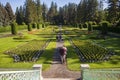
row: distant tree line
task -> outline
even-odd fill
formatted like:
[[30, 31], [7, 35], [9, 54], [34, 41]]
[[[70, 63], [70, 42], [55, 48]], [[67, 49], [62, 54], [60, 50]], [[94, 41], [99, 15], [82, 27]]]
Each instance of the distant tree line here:
[[[7, 3], [4, 7], [1, 3], [0, 6], [0, 26], [4, 26], [8, 25], [13, 21], [15, 20], [19, 25], [28, 24], [42, 24], [46, 22], [49, 22], [51, 24], [58, 24], [71, 25], [75, 25], [91, 21], [95, 23], [95, 24], [99, 24], [102, 21], [108, 21], [113, 24], [118, 23], [116, 24], [120, 24], [120, 0], [80, 0], [80, 2], [79, 4], [71, 3], [64, 5], [66, 6], [60, 7], [58, 8], [57, 4], [53, 2], [52, 1], [51, 5], [49, 9], [45, 3], [41, 4], [40, 1], [41, 0], [26, 0], [24, 5], [16, 8], [16, 10], [15, 15], [13, 12], [11, 7], [9, 3]], [[109, 6], [105, 9], [103, 9], [103, 4], [105, 1], [108, 5]]]
[[8, 3], [7, 2], [5, 6], [3, 6], [0, 2], [0, 26], [4, 26], [8, 25], [13, 21], [15, 20], [15, 16], [13, 12], [10, 4]]

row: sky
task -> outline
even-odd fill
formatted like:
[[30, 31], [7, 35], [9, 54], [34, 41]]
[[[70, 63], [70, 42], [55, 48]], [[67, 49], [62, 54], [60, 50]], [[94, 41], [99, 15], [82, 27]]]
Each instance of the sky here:
[[[73, 3], [79, 4], [80, 2], [80, 0], [40, 0], [42, 5], [44, 1], [44, 3], [48, 6], [49, 9], [50, 6], [52, 1], [57, 3], [58, 7], [60, 7], [65, 6], [63, 5], [70, 3], [68, 2]], [[24, 4], [25, 2], [25, 0], [0, 0], [0, 4], [1, 2], [4, 6], [8, 1], [10, 3], [14, 12], [15, 12], [16, 8], [17, 7], [18, 7]], [[106, 4], [105, 7], [107, 6]]]

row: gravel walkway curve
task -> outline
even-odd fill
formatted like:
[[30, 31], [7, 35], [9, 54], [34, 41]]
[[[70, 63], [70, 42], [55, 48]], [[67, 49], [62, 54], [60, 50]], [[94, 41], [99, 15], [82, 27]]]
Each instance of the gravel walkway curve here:
[[68, 70], [66, 64], [61, 64], [60, 57], [58, 52], [58, 48], [62, 46], [63, 44], [63, 42], [57, 42], [56, 47], [55, 53], [53, 57], [53, 61], [49, 70], [48, 71], [44, 71], [42, 72], [43, 78], [73, 78], [75, 80], [80, 80], [80, 71], [72, 71]]

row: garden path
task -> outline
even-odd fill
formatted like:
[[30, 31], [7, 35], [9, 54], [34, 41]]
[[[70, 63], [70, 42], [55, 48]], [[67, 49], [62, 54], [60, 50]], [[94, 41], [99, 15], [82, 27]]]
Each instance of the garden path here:
[[[48, 80], [50, 80], [50, 78], [53, 78], [51, 80], [53, 79], [54, 78], [71, 78], [68, 80], [80, 80], [80, 71], [71, 71], [67, 69], [67, 65], [65, 64], [61, 64], [60, 57], [58, 52], [58, 48], [62, 46], [63, 44], [63, 42], [57, 42], [56, 47], [56, 49], [53, 57], [53, 61], [49, 70], [45, 71], [42, 72], [43, 78], [47, 78], [49, 79]], [[45, 79], [43, 80], [47, 80], [48, 79]], [[57, 79], [60, 80], [62, 79]]]

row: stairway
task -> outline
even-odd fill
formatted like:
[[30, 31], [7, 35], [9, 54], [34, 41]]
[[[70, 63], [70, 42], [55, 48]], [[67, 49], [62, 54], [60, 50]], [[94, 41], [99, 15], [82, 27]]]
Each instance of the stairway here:
[[53, 57], [53, 61], [52, 64], [61, 64], [61, 61], [60, 56], [58, 52], [58, 49], [57, 49]]
[[80, 72], [78, 71], [79, 72], [73, 71], [71, 71], [67, 69], [67, 65], [65, 64], [61, 64], [61, 61], [59, 51], [58, 53], [59, 47], [61, 47], [63, 44], [63, 42], [57, 42], [56, 47], [55, 54], [54, 52], [53, 59], [50, 69], [42, 72], [43, 78], [43, 80], [79, 80], [80, 76]]
[[45, 78], [42, 80], [75, 80], [77, 79], [69, 78]]

